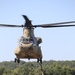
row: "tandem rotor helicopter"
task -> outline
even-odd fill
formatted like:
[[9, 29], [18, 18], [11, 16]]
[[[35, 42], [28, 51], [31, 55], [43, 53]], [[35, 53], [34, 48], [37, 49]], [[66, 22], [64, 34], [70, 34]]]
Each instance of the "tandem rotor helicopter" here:
[[0, 24], [0, 27], [22, 27], [23, 29], [23, 36], [22, 36], [18, 39], [19, 43], [18, 47], [15, 48], [14, 53], [16, 55], [16, 59], [15, 57], [14, 61], [20, 63], [20, 59], [37, 59], [37, 63], [38, 62], [42, 64], [42, 57], [43, 59], [42, 53], [41, 46], [40, 48], [39, 44], [42, 43], [42, 38], [40, 37], [36, 37], [34, 34], [34, 29], [38, 27], [47, 28], [63, 27], [68, 27], [75, 26], [75, 24], [72, 23], [75, 23], [75, 21], [64, 22], [56, 23], [46, 24], [36, 25], [32, 25], [31, 20], [29, 20], [29, 19], [26, 15], [22, 15], [25, 20], [25, 24], [23, 25], [14, 25], [4, 24]]

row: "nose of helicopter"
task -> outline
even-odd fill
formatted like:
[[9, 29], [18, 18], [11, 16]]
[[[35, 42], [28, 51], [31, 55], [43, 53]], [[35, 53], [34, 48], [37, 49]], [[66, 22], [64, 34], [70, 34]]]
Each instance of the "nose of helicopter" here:
[[28, 49], [32, 47], [33, 45], [33, 43], [30, 43], [26, 44], [20, 43], [20, 48]]

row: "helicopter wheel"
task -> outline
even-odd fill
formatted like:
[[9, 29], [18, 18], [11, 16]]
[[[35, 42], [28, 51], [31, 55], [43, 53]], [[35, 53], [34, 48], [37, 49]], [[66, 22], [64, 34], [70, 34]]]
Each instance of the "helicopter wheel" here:
[[14, 61], [15, 62], [18, 60], [15, 58]]
[[20, 59], [18, 58], [17, 57], [17, 62], [20, 63]]
[[30, 60], [30, 58], [27, 59]]
[[15, 58], [14, 62], [20, 63], [20, 59], [19, 58]]
[[40, 58], [40, 62], [42, 65], [42, 58]]
[[39, 63], [39, 57], [37, 60], [37, 63]]
[[41, 63], [42, 65], [42, 58], [38, 58], [37, 61], [37, 63]]

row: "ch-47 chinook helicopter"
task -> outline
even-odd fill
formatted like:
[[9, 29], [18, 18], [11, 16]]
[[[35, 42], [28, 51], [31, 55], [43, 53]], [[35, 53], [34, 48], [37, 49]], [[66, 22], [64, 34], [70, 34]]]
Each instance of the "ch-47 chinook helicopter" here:
[[22, 36], [17, 40], [19, 40], [19, 44], [18, 47], [15, 48], [14, 53], [16, 56], [15, 60], [14, 61], [19, 63], [21, 58], [26, 59], [24, 58], [29, 59], [37, 59], [37, 63], [38, 62], [42, 64], [42, 57], [43, 59], [41, 48], [39, 45], [41, 42], [42, 44], [42, 39], [39, 37], [35, 37], [34, 33], [34, 29], [38, 27], [47, 28], [63, 27], [69, 27], [73, 26], [71, 27], [75, 26], [74, 22], [75, 24], [75, 21], [64, 22], [56, 23], [46, 24], [36, 25], [32, 25], [31, 20], [30, 21], [26, 15], [22, 15], [25, 20], [25, 24], [23, 25], [14, 25], [4, 24], [0, 24], [0, 27], [22, 27], [23, 29], [23, 36]]

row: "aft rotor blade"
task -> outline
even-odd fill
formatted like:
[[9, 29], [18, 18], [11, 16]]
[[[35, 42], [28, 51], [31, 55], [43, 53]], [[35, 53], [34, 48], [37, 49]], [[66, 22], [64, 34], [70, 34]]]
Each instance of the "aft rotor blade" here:
[[26, 22], [30, 20], [29, 19], [26, 15], [22, 15], [23, 17], [26, 21]]
[[4, 24], [0, 24], [0, 27], [23, 27], [23, 25], [14, 25]]

